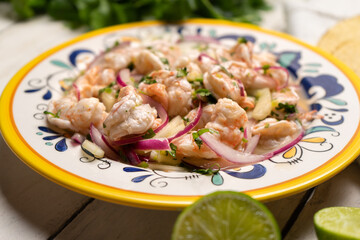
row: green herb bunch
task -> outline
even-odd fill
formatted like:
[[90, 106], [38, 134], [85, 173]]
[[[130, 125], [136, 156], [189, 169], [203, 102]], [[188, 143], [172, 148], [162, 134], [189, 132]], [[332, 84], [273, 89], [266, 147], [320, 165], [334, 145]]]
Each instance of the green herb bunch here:
[[225, 19], [239, 22], [258, 23], [260, 20], [259, 10], [267, 10], [270, 8], [265, 0], [170, 0], [75, 0], [4, 0], [11, 2], [14, 9], [20, 19], [29, 19], [39, 14], [47, 14], [57, 20], [63, 20], [67, 22], [70, 27], [88, 26], [91, 29], [97, 29], [107, 26], [129, 22], [154, 19], [168, 21], [175, 21], [198, 17], [207, 18]]

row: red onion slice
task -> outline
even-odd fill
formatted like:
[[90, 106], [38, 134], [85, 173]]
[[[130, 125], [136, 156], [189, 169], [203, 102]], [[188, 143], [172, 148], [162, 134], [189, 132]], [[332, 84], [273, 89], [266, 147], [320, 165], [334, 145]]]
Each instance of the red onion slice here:
[[236, 79], [236, 80], [238, 83], [238, 85], [240, 89], [240, 95], [241, 97], [245, 97], [246, 93], [245, 95], [245, 88], [241, 80], [240, 79]]
[[168, 114], [167, 113], [163, 106], [161, 104], [154, 100], [150, 97], [146, 95], [142, 94], [141, 95], [142, 99], [143, 97], [143, 102], [148, 104], [156, 109], [159, 116], [162, 121], [161, 125], [154, 130], [155, 133], [159, 132], [162, 129], [166, 126], [169, 120]]
[[168, 138], [169, 143], [170, 142], [175, 139], [187, 133], [197, 125], [200, 120], [200, 119], [202, 115], [202, 103], [200, 102], [196, 115], [195, 119], [186, 126], [183, 130], [178, 132], [178, 133], [173, 136]]
[[207, 58], [211, 60], [216, 64], [220, 64], [219, 63], [218, 61], [207, 54], [205, 53], [200, 53], [198, 57], [198, 62], [199, 60], [201, 63], [203, 58]]
[[116, 151], [107, 145], [105, 141], [103, 140], [101, 132], [92, 124], [90, 126], [90, 135], [93, 142], [101, 148], [104, 152], [106, 157], [111, 158], [109, 159], [119, 160], [120, 158]]
[[134, 149], [129, 148], [125, 148], [122, 150], [127, 159], [131, 165], [138, 166], [141, 162], [140, 158], [139, 157], [133, 150]]
[[207, 146], [219, 156], [224, 159], [230, 162], [235, 163], [238, 167], [250, 165], [257, 163], [270, 158], [279, 153], [284, 151], [298, 143], [304, 135], [304, 130], [300, 127], [299, 133], [297, 137], [296, 137], [291, 141], [287, 144], [271, 152], [267, 153], [263, 155], [259, 155], [242, 152], [236, 150], [219, 141], [213, 134], [207, 132], [199, 136]]
[[76, 133], [70, 138], [75, 142], [81, 144], [85, 141], [85, 137], [82, 135], [78, 133]]
[[130, 70], [127, 68], [120, 70], [116, 78], [117, 82], [120, 87], [125, 87], [129, 84], [126, 84], [131, 81], [130, 78]]
[[177, 43], [186, 42], [194, 42], [205, 43], [209, 43], [220, 44], [220, 41], [217, 40], [211, 37], [207, 37], [198, 35], [189, 35], [185, 36], [182, 36], [177, 42]]
[[78, 86], [74, 83], [73, 82], [73, 87], [75, 91], [76, 95], [78, 101], [80, 101], [80, 97], [81, 99], [80, 95], [80, 91]]
[[137, 142], [132, 145], [132, 148], [138, 150], [171, 150], [168, 139], [164, 138], [160, 138], [156, 139], [150, 139], [142, 140]]
[[255, 149], [259, 141], [260, 137], [260, 135], [256, 135], [252, 137], [248, 140], [246, 147], [244, 151], [246, 153], [252, 153]]

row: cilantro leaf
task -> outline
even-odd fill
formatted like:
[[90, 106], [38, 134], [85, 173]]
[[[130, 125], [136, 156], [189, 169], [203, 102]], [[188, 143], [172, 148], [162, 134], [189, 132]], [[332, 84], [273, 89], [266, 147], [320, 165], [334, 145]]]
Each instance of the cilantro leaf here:
[[149, 139], [155, 136], [155, 133], [151, 127], [142, 137], [142, 138], [147, 139]]
[[277, 107], [274, 109], [278, 110], [282, 110], [284, 112], [289, 114], [296, 113], [297, 111], [296, 105], [294, 105], [286, 103], [279, 103]]
[[175, 144], [171, 143], [170, 144], [171, 151], [168, 151], [166, 152], [172, 156], [174, 160], [176, 160], [176, 156], [177, 146]]
[[148, 85], [153, 84], [158, 82], [150, 76], [147, 75], [147, 76], [142, 77], [140, 81], [140, 83], [143, 82], [146, 84], [150, 84]]
[[185, 66], [184, 68], [178, 69], [176, 77], [178, 78], [182, 77], [186, 77], [188, 73], [187, 70], [187, 69]]
[[51, 112], [45, 111], [43, 112], [44, 114], [53, 116], [55, 118], [60, 118], [61, 109], [59, 109], [56, 114], [55, 114]]

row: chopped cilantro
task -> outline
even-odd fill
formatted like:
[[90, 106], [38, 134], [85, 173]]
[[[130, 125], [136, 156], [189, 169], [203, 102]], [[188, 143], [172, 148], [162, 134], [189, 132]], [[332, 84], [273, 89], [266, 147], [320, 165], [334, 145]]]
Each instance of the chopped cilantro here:
[[270, 115], [273, 116], [279, 117], [279, 114], [275, 113], [277, 112], [271, 111]]
[[265, 75], [270, 68], [270, 65], [268, 64], [264, 65], [263, 64], [262, 68], [264, 72]]
[[286, 113], [291, 114], [291, 113], [295, 113], [297, 112], [296, 105], [294, 105], [286, 103], [279, 103], [277, 107], [274, 109], [278, 110], [282, 110]]
[[115, 97], [115, 99], [117, 99], [119, 95], [120, 90], [119, 88], [116, 92]]
[[106, 87], [99, 90], [99, 94], [100, 96], [103, 92], [110, 93], [112, 92], [112, 87], [116, 84], [115, 81], [111, 83]]
[[231, 78], [235, 78], [234, 77], [224, 66], [220, 65], [222, 71]]
[[240, 131], [243, 132], [244, 132], [244, 128], [242, 127], [240, 127]]
[[135, 67], [135, 66], [133, 62], [130, 62], [128, 66], [127, 67], [131, 72]]
[[186, 123], [190, 122], [190, 119], [185, 117], [181, 118], [186, 122], [188, 122]]
[[266, 123], [264, 127], [267, 128], [269, 128], [270, 124], [268, 123]]
[[103, 124], [103, 128], [106, 128], [106, 126], [104, 122]]
[[146, 75], [148, 76], [141, 77], [143, 78], [139, 81], [142, 82], [146, 83], [144, 84], [150, 84], [148, 85], [153, 84], [158, 82], [150, 76]]
[[221, 56], [220, 58], [222, 62], [227, 62], [229, 60], [226, 58]]
[[167, 58], [160, 58], [161, 62], [166, 65], [169, 65], [169, 62]]
[[209, 132], [213, 134], [215, 133], [219, 134], [219, 132], [215, 130], [206, 128], [202, 128], [204, 129], [201, 129], [196, 132], [192, 133], [193, 138], [196, 144], [197, 144], [199, 148], [200, 150], [202, 143], [203, 145], [203, 142], [200, 137], [203, 133]]
[[166, 153], [171, 155], [175, 161], [176, 159], [176, 154], [177, 146], [175, 144], [171, 143], [170, 144], [171, 151], [167, 151]]
[[155, 136], [155, 133], [151, 127], [142, 137], [142, 138], [147, 139], [149, 139]]
[[[217, 174], [220, 170], [220, 165], [217, 163], [215, 164], [209, 168], [207, 169], [194, 169], [193, 172], [199, 173], [205, 175], [212, 175]], [[214, 168], [215, 167], [217, 168]]]
[[195, 95], [205, 96], [203, 97], [208, 96], [212, 95], [212, 93], [207, 89], [198, 89], [195, 91]]
[[187, 68], [185, 67], [177, 70], [177, 73], [176, 77], [178, 78], [182, 77], [186, 77], [188, 73], [187, 70]]
[[238, 38], [237, 42], [241, 44], [244, 44], [242, 43], [246, 44], [248, 42], [246, 38], [242, 37], [240, 38]]
[[249, 141], [245, 138], [242, 138], [242, 142], [247, 143]]
[[55, 118], [60, 118], [61, 109], [59, 109], [56, 114], [55, 114], [51, 112], [45, 111], [43, 112], [44, 114], [53, 116]]

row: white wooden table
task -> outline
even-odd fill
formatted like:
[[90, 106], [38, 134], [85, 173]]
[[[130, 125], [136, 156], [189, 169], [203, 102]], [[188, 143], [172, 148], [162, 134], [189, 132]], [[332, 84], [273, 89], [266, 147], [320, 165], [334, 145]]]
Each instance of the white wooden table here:
[[[0, 239], [144, 239], [169, 239], [173, 225], [179, 212], [148, 210], [117, 205], [84, 196], [66, 189], [44, 178], [22, 163], [11, 151], [0, 136]], [[342, 172], [326, 182], [314, 188], [293, 196], [267, 203], [268, 208], [272, 211], [282, 230], [284, 239], [316, 239], [312, 219], [315, 212], [322, 208], [330, 206], [355, 206], [360, 207], [360, 166], [354, 162]], [[46, 17], [37, 18], [28, 22], [16, 22], [11, 15], [9, 5], [5, 3], [0, 3], [0, 94], [10, 78], [23, 66], [35, 57], [46, 50], [83, 33], [84, 29], [72, 30], [68, 29], [60, 22], [55, 22]], [[314, 2], [305, 0], [293, 2], [289, 5], [274, 0], [275, 8], [271, 13], [266, 14], [263, 26], [277, 30], [286, 31], [315, 45], [320, 33], [340, 19], [357, 13], [350, 9], [345, 15], [339, 16], [332, 14], [328, 15], [321, 13], [321, 7], [317, 7], [315, 11], [308, 9], [306, 2]], [[300, 30], [294, 27], [297, 23], [296, 17], [301, 18], [301, 14], [310, 15], [311, 11], [315, 12], [316, 23], [320, 24], [315, 35], [310, 36], [304, 29]], [[336, 5], [336, 1], [327, 1], [326, 7], [332, 3]], [[298, 8], [302, 11], [293, 11]]]

